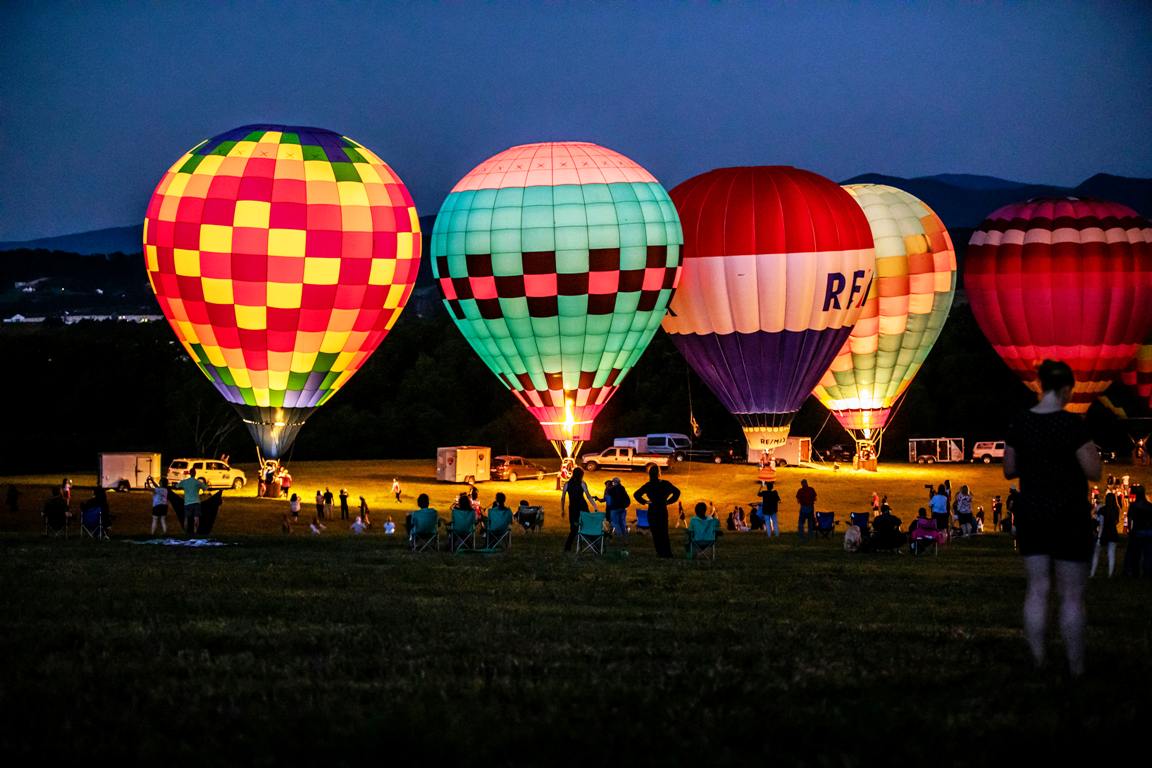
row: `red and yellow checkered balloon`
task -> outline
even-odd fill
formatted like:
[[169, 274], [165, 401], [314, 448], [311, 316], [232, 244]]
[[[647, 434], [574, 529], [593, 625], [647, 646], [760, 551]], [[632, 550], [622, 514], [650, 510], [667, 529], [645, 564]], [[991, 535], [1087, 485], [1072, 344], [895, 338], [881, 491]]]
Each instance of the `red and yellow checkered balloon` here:
[[280, 457], [314, 408], [324, 403], [359, 369], [391, 329], [410, 296], [419, 266], [421, 243], [418, 216], [407, 188], [387, 164], [353, 140], [324, 129], [252, 124], [231, 130], [196, 146], [177, 161], [161, 179], [149, 203], [144, 226], [144, 252], [149, 279], [163, 311], [191, 358], [242, 416], [266, 457]]

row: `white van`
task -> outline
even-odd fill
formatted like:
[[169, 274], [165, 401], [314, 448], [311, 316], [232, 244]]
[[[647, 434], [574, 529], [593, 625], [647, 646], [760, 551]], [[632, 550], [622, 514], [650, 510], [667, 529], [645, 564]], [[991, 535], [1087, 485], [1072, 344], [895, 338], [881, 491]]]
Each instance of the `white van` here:
[[980, 461], [985, 464], [989, 464], [993, 461], [1003, 461], [1005, 446], [1005, 441], [982, 441], [975, 443], [973, 450], [972, 459], [973, 462]]
[[687, 435], [680, 433], [655, 433], [647, 435], [647, 449], [648, 453], [673, 456], [676, 461], [683, 461], [692, 444], [691, 440]]

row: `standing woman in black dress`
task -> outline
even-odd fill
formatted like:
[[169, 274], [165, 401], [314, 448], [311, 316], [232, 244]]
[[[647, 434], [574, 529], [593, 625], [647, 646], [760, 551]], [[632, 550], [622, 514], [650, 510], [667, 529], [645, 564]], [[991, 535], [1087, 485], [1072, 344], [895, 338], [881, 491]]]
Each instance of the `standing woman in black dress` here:
[[680, 490], [670, 482], [660, 478], [659, 466], [651, 466], [649, 470], [649, 482], [640, 487], [634, 494], [634, 499], [641, 503], [648, 505], [648, 515], [649, 529], [656, 552], [659, 557], [669, 558], [673, 556], [670, 544], [668, 524], [668, 507], [680, 499]]
[[1020, 494], [1014, 509], [1019, 550], [1024, 559], [1027, 581], [1024, 609], [1024, 631], [1037, 666], [1044, 664], [1049, 592], [1054, 575], [1059, 603], [1059, 625], [1072, 675], [1079, 676], [1084, 670], [1086, 612], [1084, 596], [1094, 544], [1093, 526], [1087, 481], [1100, 479], [1101, 459], [1082, 418], [1063, 409], [1071, 397], [1074, 380], [1071, 368], [1064, 362], [1046, 360], [1037, 368], [1043, 393], [1038, 404], [1020, 415], [1009, 429], [1004, 458], [1004, 474], [1007, 479], [1019, 478]]

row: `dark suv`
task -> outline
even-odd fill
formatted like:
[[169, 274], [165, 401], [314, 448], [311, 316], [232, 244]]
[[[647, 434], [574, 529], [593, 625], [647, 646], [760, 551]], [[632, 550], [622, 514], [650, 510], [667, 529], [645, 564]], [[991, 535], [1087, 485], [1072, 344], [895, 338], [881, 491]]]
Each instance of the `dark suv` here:
[[701, 461], [710, 461], [716, 463], [743, 463], [746, 459], [742, 440], [704, 439], [693, 444], [690, 455], [690, 460]]
[[854, 449], [841, 444], [834, 444], [824, 451], [824, 460], [842, 463], [849, 463], [853, 460]]

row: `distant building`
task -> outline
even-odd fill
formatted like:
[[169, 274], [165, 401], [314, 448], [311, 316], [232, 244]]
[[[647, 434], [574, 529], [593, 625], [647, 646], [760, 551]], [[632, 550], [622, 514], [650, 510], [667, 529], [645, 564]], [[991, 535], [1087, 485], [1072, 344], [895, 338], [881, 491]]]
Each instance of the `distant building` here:
[[[93, 315], [74, 315], [66, 314], [59, 317], [60, 321], [66, 325], [70, 325], [85, 321], [100, 322], [112, 322], [143, 323], [154, 322], [163, 319], [161, 315], [137, 314]], [[4, 323], [25, 323], [29, 324], [45, 322], [47, 318], [43, 316], [36, 316], [32, 317], [16, 314], [3, 320]]]

